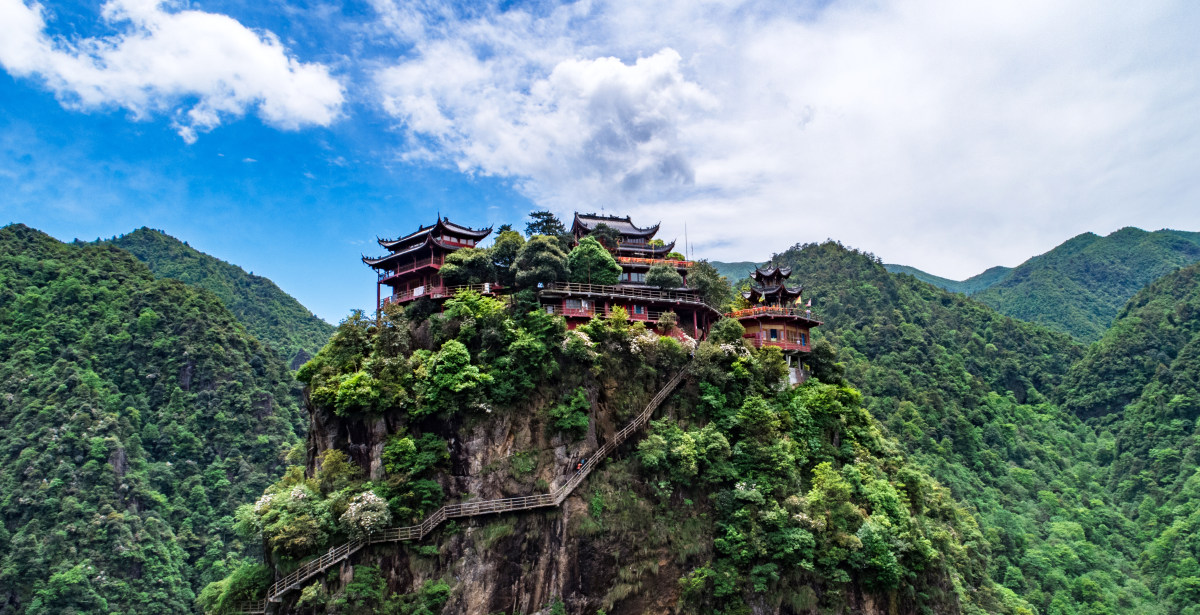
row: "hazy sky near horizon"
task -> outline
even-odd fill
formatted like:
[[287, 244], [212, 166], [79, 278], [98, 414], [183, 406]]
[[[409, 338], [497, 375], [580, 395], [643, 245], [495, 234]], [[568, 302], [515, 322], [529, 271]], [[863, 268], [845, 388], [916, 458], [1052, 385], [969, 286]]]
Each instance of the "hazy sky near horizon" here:
[[64, 239], [108, 237], [148, 225], [275, 281], [328, 321], [374, 303], [374, 276], [358, 257], [381, 253], [374, 238], [404, 234], [442, 214], [470, 226], [523, 222], [531, 209], [628, 213], [640, 224], [662, 221], [665, 239], [688, 237], [694, 256], [728, 261], [763, 260], [793, 244], [831, 239], [943, 276], [960, 280], [996, 264], [1014, 265], [1081, 232], [1109, 233], [1122, 227], [1200, 229], [1200, 3], [1045, 0], [996, 3], [918, 0], [894, 1], [747, 2], [716, 0], [442, 3], [424, 0], [89, 2], [0, 0], [0, 223], [22, 222]]

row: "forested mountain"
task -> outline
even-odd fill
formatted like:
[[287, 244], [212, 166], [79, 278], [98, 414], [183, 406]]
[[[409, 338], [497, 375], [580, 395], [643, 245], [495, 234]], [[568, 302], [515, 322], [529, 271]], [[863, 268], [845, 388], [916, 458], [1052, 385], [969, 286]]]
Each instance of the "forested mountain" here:
[[715, 261], [709, 261], [712, 266], [717, 270], [718, 274], [727, 278], [732, 284], [750, 276], [749, 275], [760, 264], [752, 261], [727, 262]]
[[1096, 458], [1107, 470], [1106, 485], [1136, 523], [1142, 544], [1148, 545], [1140, 560], [1141, 567], [1160, 599], [1174, 613], [1200, 613], [1200, 473], [1200, 263], [1165, 276], [1141, 291], [1123, 308], [1115, 323], [1072, 369], [1065, 386], [1064, 406], [1095, 424], [1101, 435]]
[[241, 268], [193, 249], [189, 245], [159, 231], [143, 227], [132, 232], [106, 241], [131, 253], [147, 265], [157, 277], [177, 279], [215, 293], [250, 332], [276, 350], [293, 369], [297, 368], [322, 347], [332, 333], [334, 327], [313, 314], [269, 279], [248, 273]]
[[846, 367], [846, 379], [864, 392], [864, 404], [915, 459], [975, 510], [984, 538], [974, 547], [986, 553], [990, 576], [1032, 602], [1040, 613], [1172, 612], [1158, 607], [1138, 568], [1141, 534], [1106, 490], [1094, 454], [1103, 445], [1088, 426], [1050, 401], [1084, 348], [1065, 335], [1004, 316], [964, 296], [944, 291], [907, 276], [890, 275], [876, 259], [831, 243], [795, 247], [773, 257], [772, 263], [791, 266], [825, 324], [815, 337], [831, 342]]
[[893, 264], [884, 264], [885, 269], [892, 273], [913, 275], [917, 279], [949, 291], [970, 295], [981, 291], [1004, 279], [1012, 269], [1008, 267], [1000, 266], [992, 267], [981, 273], [961, 281], [952, 280], [927, 273], [919, 269], [909, 266]]
[[[813, 612], [1028, 612], [1028, 602], [989, 578], [987, 539], [968, 510], [906, 457], [861, 405], [859, 392], [837, 382], [835, 365], [818, 368], [832, 383], [780, 388], [787, 367], [778, 348], [755, 350], [742, 344], [742, 325], [727, 319], [696, 349], [627, 321], [623, 313], [566, 331], [561, 321], [519, 299], [510, 305], [468, 292], [446, 302], [444, 311], [389, 309], [382, 323], [354, 316], [343, 323], [327, 347], [298, 374], [311, 387], [315, 430], [310, 436], [308, 474], [297, 466], [238, 515], [240, 530], [265, 540], [273, 567], [283, 574], [297, 561], [382, 526], [413, 524], [443, 503], [545, 492], [600, 441], [621, 429], [658, 388], [686, 364], [691, 376], [636, 445], [599, 460], [586, 485], [553, 510], [457, 519], [418, 543], [382, 543], [366, 548], [353, 558], [351, 575], [320, 575], [286, 597], [285, 610], [316, 613], [688, 613]], [[205, 611], [222, 612], [234, 599], [263, 596], [242, 581], [256, 575], [249, 567], [203, 592]]]
[[146, 265], [111, 244], [64, 244], [21, 224], [0, 228], [0, 613], [192, 613], [197, 589], [235, 568], [246, 549], [231, 531], [235, 506], [253, 498], [276, 476], [304, 425], [299, 408], [299, 387], [280, 358], [248, 333], [214, 294], [171, 279], [156, 279]]
[[1128, 226], [1105, 237], [1090, 233], [1080, 234], [1045, 254], [1035, 257], [1015, 268], [1003, 279], [974, 295], [979, 300], [1010, 316], [1038, 323], [1088, 342], [1099, 339], [1125, 303], [1142, 287], [1179, 267], [1200, 261], [1200, 233], [1166, 230], [1150, 232]]

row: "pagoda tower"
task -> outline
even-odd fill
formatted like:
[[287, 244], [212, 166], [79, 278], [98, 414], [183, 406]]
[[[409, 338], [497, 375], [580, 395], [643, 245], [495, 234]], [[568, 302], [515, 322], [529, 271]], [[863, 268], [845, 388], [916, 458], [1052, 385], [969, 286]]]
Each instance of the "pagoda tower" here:
[[787, 356], [793, 384], [804, 380], [797, 363], [800, 356], [811, 352], [810, 330], [822, 324], [813, 318], [811, 310], [801, 305], [803, 286], [788, 286], [787, 281], [791, 274], [791, 268], [772, 267], [766, 269], [758, 268], [752, 275], [752, 286], [742, 294], [751, 307], [733, 312], [726, 316], [738, 319], [745, 328], [744, 337], [752, 342], [755, 347], [770, 346], [779, 347]]
[[[451, 296], [456, 289], [447, 289], [439, 273], [447, 255], [462, 248], [474, 248], [492, 232], [491, 227], [477, 230], [455, 224], [444, 218], [439, 218], [433, 225], [419, 227], [417, 231], [395, 240], [378, 239], [379, 245], [388, 250], [389, 254], [378, 258], [361, 257], [363, 262], [377, 271], [377, 306], [379, 310], [389, 303], [403, 304], [424, 297], [439, 299]], [[383, 296], [382, 286], [388, 286], [390, 290], [387, 296]], [[483, 288], [483, 292], [490, 292], [492, 288]]]

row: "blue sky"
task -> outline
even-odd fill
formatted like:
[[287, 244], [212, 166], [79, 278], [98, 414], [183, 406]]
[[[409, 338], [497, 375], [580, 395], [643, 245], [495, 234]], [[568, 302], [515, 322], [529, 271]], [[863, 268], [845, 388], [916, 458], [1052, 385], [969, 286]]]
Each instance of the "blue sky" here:
[[1127, 225], [1200, 231], [1200, 38], [1200, 8], [1188, 2], [1097, 3], [1067, 0], [975, 5], [927, 0], [795, 3], [669, 0], [651, 6], [631, 0], [449, 4], [424, 1], [366, 0], [342, 3], [115, 0], [99, 3], [0, 1], [0, 222], [24, 222], [62, 239], [108, 237], [142, 226], [160, 228], [202, 250], [272, 279], [331, 322], [374, 301], [373, 276], [357, 257], [378, 252], [373, 238], [406, 233], [441, 212], [464, 224], [518, 223], [533, 209], [623, 212], [649, 224], [661, 220], [668, 239], [687, 233], [696, 255], [722, 260], [760, 260], [797, 242], [831, 238], [940, 275], [961, 279], [996, 264], [1013, 265], [1083, 231], [1107, 233]]

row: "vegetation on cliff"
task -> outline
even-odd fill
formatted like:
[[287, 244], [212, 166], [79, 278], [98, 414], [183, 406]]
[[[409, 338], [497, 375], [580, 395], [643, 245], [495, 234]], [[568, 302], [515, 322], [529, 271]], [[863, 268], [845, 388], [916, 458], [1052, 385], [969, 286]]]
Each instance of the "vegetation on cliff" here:
[[110, 244], [64, 244], [20, 224], [0, 230], [0, 468], [0, 613], [190, 613], [196, 591], [207, 583], [227, 576], [249, 552], [232, 532], [233, 513], [240, 503], [254, 499], [282, 469], [283, 455], [294, 446], [302, 424], [298, 409], [299, 389], [281, 359], [249, 334], [215, 295], [174, 280], [156, 279], [147, 266]]
[[[787, 367], [779, 350], [746, 346], [736, 321], [723, 321], [705, 343], [661, 336], [617, 313], [567, 332], [562, 320], [536, 309], [519, 294], [509, 305], [466, 291], [449, 300], [441, 313], [391, 307], [378, 323], [355, 314], [342, 325], [325, 348], [300, 371], [318, 408], [349, 420], [367, 422], [383, 416], [395, 428], [384, 448], [385, 471], [373, 477], [337, 450], [326, 451], [310, 476], [297, 465], [256, 502], [239, 510], [239, 528], [247, 538], [261, 537], [279, 570], [363, 531], [352, 510], [364, 498], [387, 504], [373, 509], [377, 522], [410, 525], [442, 503], [469, 496], [446, 473], [448, 465], [460, 466], [447, 445], [474, 425], [502, 425], [528, 414], [562, 445], [577, 447], [604, 422], [618, 430], [667, 376], [684, 365], [694, 347], [693, 384], [674, 396], [669, 414], [655, 422], [630, 464], [599, 467], [587, 519], [578, 528], [578, 540], [617, 544], [631, 556], [677, 559], [673, 587], [685, 612], [741, 613], [758, 604], [789, 604], [791, 609], [838, 608], [863, 600], [1017, 613], [1027, 603], [988, 578], [987, 545], [974, 517], [929, 476], [909, 461], [860, 403], [858, 392], [838, 382], [836, 365], [816, 366], [833, 384], [813, 382], [797, 389], [783, 386]], [[300, 594], [305, 607], [331, 613], [342, 600], [365, 600], [380, 612], [396, 612], [411, 596], [363, 598], [353, 583], [343, 587], [318, 579]], [[612, 581], [593, 596], [565, 596], [574, 610], [626, 612], [630, 588], [616, 567], [589, 572]], [[690, 542], [621, 520], [637, 508], [658, 509], [697, 530]], [[240, 596], [229, 581], [211, 585], [200, 602], [215, 612]], [[530, 449], [511, 456], [514, 476], [534, 474], [539, 456]], [[637, 481], [613, 491], [610, 475], [633, 471]], [[509, 535], [512, 527], [499, 520], [485, 522], [505, 530], [490, 541]], [[438, 583], [448, 583], [454, 601], [454, 580], [444, 575]], [[547, 490], [529, 485], [522, 496]]]
[[847, 381], [863, 390], [864, 404], [915, 459], [951, 490], [957, 499], [971, 503], [986, 538], [990, 576], [1025, 597], [1040, 613], [1113, 612], [1160, 612], [1137, 566], [1141, 551], [1139, 529], [1119, 510], [1119, 499], [1102, 487], [1102, 468], [1094, 455], [1104, 445], [1091, 429], [1052, 401], [1083, 348], [1066, 336], [1004, 316], [962, 295], [946, 292], [907, 276], [890, 275], [875, 258], [829, 242], [795, 247], [775, 256], [772, 262], [803, 270], [807, 296], [826, 323], [813, 337], [832, 343], [845, 367]]

